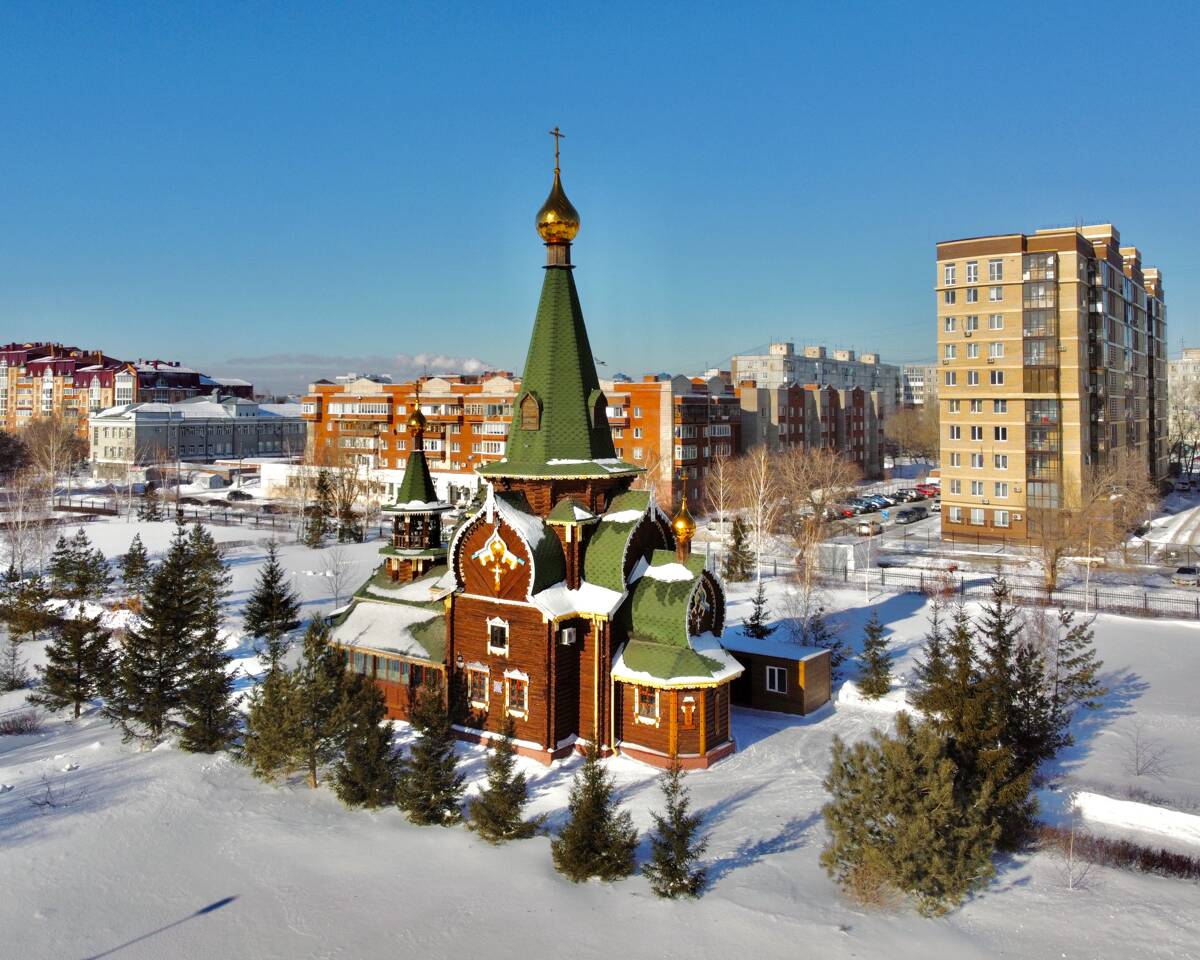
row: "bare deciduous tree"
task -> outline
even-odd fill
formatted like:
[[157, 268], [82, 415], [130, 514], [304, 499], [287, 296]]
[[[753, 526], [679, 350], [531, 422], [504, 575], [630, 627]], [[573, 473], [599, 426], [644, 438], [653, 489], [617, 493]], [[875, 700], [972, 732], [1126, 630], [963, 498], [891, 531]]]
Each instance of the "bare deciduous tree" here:
[[335, 544], [323, 553], [323, 573], [327, 580], [328, 588], [336, 610], [341, 606], [341, 599], [350, 581], [352, 560], [348, 551], [338, 544]]
[[57, 415], [34, 418], [21, 432], [21, 437], [27, 447], [31, 463], [46, 477], [52, 495], [55, 490], [59, 477], [66, 477], [70, 493], [70, 478], [81, 463], [86, 461], [88, 455], [87, 442], [78, 432], [75, 424]]
[[658, 505], [669, 512], [674, 507], [672, 491], [672, 473], [674, 466], [673, 451], [666, 452], [647, 447], [647, 457], [635, 465], [643, 467], [644, 472], [636, 477], [632, 485], [632, 489], [650, 491]]
[[1171, 769], [1170, 748], [1166, 742], [1154, 735], [1146, 718], [1135, 716], [1123, 724], [1118, 731], [1123, 739], [1122, 750], [1126, 772], [1137, 777], [1145, 776], [1160, 779], [1168, 775]]
[[828, 520], [837, 504], [851, 495], [852, 488], [861, 475], [859, 468], [834, 451], [824, 447], [791, 447], [777, 455], [777, 470], [780, 488], [785, 498], [787, 514], [785, 523], [796, 549], [797, 578], [806, 596], [812, 591], [812, 581], [818, 567], [818, 545], [836, 530]]
[[717, 521], [721, 537], [726, 536], [726, 523], [736, 504], [736, 492], [735, 485], [736, 475], [735, 462], [726, 456], [716, 456], [710, 463], [705, 480], [705, 500], [704, 507]]
[[883, 425], [885, 437], [894, 444], [899, 454], [928, 461], [938, 455], [940, 442], [938, 406], [934, 403], [926, 403], [919, 407], [895, 411], [886, 418]]
[[31, 466], [17, 470], [10, 476], [5, 493], [8, 508], [4, 515], [3, 533], [9, 560], [22, 575], [32, 569], [39, 569], [48, 549], [53, 533], [50, 523], [50, 490], [46, 477], [36, 468]]
[[1200, 451], [1200, 383], [1183, 381], [1171, 385], [1169, 396], [1168, 425], [1168, 452], [1171, 463], [1178, 464], [1181, 474], [1190, 474], [1195, 470], [1197, 455]]
[[754, 447], [737, 461], [737, 501], [745, 516], [755, 554], [756, 580], [761, 581], [763, 556], [781, 514], [782, 506], [780, 477], [777, 468], [777, 457], [764, 445], [760, 444]]

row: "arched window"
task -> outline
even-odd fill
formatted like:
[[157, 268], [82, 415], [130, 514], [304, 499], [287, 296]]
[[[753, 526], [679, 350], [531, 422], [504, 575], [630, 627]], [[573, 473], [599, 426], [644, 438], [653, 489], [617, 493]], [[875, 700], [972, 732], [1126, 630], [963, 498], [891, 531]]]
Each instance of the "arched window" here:
[[540, 428], [540, 404], [537, 398], [531, 393], [527, 393], [520, 402], [521, 430], [536, 431]]
[[591, 420], [592, 428], [604, 427], [608, 426], [607, 415], [607, 400], [602, 390], [596, 389], [589, 394], [589, 413]]

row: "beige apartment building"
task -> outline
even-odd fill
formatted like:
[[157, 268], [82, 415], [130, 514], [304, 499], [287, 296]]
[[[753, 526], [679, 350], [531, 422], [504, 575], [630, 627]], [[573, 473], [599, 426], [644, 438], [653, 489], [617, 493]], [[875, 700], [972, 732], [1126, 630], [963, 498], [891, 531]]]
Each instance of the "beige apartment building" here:
[[1069, 507], [1077, 498], [1086, 472], [1122, 452], [1142, 460], [1155, 480], [1167, 476], [1167, 386], [1165, 297], [1158, 269], [1143, 267], [1137, 247], [1121, 246], [1119, 231], [1110, 224], [955, 240], [938, 244], [936, 281], [943, 531], [948, 538], [1025, 539], [1041, 508]]

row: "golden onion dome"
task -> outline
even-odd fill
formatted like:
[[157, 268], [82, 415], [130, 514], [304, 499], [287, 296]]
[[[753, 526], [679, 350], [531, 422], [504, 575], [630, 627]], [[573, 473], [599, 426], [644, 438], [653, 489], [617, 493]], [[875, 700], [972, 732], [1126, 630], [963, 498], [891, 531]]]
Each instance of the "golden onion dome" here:
[[427, 421], [425, 416], [421, 411], [419, 407], [414, 407], [413, 411], [407, 419], [407, 425], [410, 431], [415, 431], [424, 430]]
[[680, 507], [672, 521], [672, 526], [677, 540], [681, 543], [691, 542], [696, 530], [696, 523], [688, 510], [685, 494], [682, 498]]
[[536, 228], [543, 241], [547, 243], [559, 243], [572, 241], [578, 233], [580, 225], [580, 216], [566, 196], [563, 190], [559, 173], [556, 169], [550, 194], [538, 212], [536, 220]]

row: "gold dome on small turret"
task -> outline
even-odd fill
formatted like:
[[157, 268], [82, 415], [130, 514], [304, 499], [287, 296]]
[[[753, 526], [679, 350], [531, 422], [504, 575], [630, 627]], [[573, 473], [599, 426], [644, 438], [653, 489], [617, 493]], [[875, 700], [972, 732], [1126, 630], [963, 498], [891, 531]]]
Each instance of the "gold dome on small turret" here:
[[425, 416], [417, 405], [407, 419], [407, 425], [410, 431], [419, 431], [424, 430], [427, 422]]
[[544, 243], [556, 243], [571, 242], [579, 232], [580, 220], [578, 212], [567, 198], [562, 187], [560, 174], [556, 167], [551, 193], [538, 212], [536, 220], [536, 228]]
[[678, 542], [683, 543], [691, 542], [696, 530], [696, 524], [687, 507], [686, 494], [682, 496], [680, 508], [672, 520], [672, 528]]

